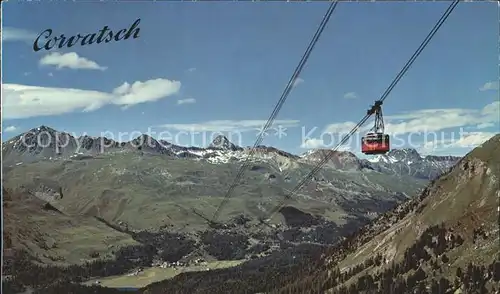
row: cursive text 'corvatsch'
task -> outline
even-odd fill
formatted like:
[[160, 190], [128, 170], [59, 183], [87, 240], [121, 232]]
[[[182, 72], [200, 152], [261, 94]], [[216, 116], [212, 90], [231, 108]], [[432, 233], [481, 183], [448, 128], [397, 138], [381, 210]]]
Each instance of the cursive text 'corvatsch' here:
[[53, 29], [47, 29], [40, 33], [33, 43], [33, 50], [36, 52], [43, 49], [50, 50], [55, 47], [60, 48], [66, 47], [70, 48], [78, 43], [82, 46], [93, 44], [99, 44], [103, 42], [108, 43], [114, 40], [114, 41], [127, 40], [131, 36], [135, 39], [139, 37], [140, 28], [139, 27], [140, 19], [138, 19], [127, 29], [122, 29], [117, 32], [110, 30], [108, 26], [105, 26], [96, 33], [91, 33], [84, 35], [79, 33], [75, 36], [67, 37], [63, 34], [51, 37], [53, 32]]

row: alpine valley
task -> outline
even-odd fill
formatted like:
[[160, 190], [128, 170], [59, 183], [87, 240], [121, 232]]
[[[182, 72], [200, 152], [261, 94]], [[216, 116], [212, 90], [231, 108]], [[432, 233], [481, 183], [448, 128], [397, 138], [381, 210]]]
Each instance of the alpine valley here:
[[[285, 201], [287, 195], [330, 150], [312, 150], [301, 155], [294, 155], [272, 147], [260, 146], [254, 149], [235, 145], [222, 135], [205, 148], [179, 146], [143, 135], [129, 142], [115, 142], [107, 138], [75, 137], [46, 126], [40, 126], [3, 143], [4, 243], [4, 272], [11, 273], [5, 287], [12, 293], [48, 287], [44, 274], [59, 275], [51, 280], [51, 286], [63, 281], [84, 283], [98, 277], [123, 275], [140, 269], [156, 267], [165, 263], [178, 263], [186, 267], [202, 260], [207, 264], [233, 261], [242, 262], [253, 260], [261, 262], [272, 256], [285, 256], [288, 249], [294, 252], [312, 247], [322, 248], [340, 242], [360, 228], [405, 203], [411, 203], [430, 188], [425, 187], [450, 171], [462, 158], [451, 156], [421, 156], [415, 149], [396, 149], [368, 160], [358, 158], [351, 152], [337, 152], [311, 182]], [[228, 200], [224, 198], [237, 172], [248, 158], [251, 164]], [[40, 266], [50, 266], [35, 278], [27, 274]], [[211, 219], [221, 204], [225, 202], [217, 219]]]

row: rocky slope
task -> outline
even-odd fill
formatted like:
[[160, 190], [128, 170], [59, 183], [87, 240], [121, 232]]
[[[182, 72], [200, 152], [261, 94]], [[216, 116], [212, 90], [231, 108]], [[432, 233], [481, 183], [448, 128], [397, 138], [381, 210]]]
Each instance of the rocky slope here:
[[[97, 216], [116, 223], [127, 223], [130, 228], [139, 229], [157, 228], [168, 225], [179, 228], [188, 225], [190, 230], [205, 224], [204, 220], [189, 212], [193, 208], [201, 211], [207, 216], [213, 215], [220, 204], [240, 165], [236, 164], [213, 164], [203, 160], [195, 162], [191, 160], [147, 153], [141, 155], [134, 152], [118, 152], [86, 157], [75, 157], [68, 159], [44, 160], [4, 168], [5, 187], [23, 187], [68, 214], [85, 214]], [[392, 176], [371, 171], [351, 173], [327, 168], [317, 174], [316, 179], [301, 190], [289, 204], [307, 212], [326, 216], [330, 219], [344, 223], [352, 217], [368, 219], [413, 196], [426, 182], [406, 176]], [[275, 162], [254, 162], [246, 174], [222, 211], [221, 220], [225, 221], [238, 214], [244, 214], [254, 220], [266, 216], [312, 168], [310, 164], [297, 162], [295, 167], [282, 172]], [[138, 213], [144, 217], [137, 218]]]
[[[391, 291], [402, 293], [412, 293], [426, 288], [433, 293], [497, 293], [500, 276], [500, 247], [498, 215], [500, 191], [500, 133], [476, 148], [465, 157], [449, 172], [430, 184], [419, 196], [386, 213], [347, 239], [337, 247], [335, 251], [324, 258], [325, 267], [315, 274], [325, 277], [323, 283], [316, 285], [329, 293], [369, 293], [368, 289], [378, 289], [384, 293]], [[302, 288], [309, 283], [305, 277], [302, 281], [287, 288]], [[392, 281], [392, 285], [386, 283], [388, 278]], [[284, 288], [281, 292], [286, 293]]]

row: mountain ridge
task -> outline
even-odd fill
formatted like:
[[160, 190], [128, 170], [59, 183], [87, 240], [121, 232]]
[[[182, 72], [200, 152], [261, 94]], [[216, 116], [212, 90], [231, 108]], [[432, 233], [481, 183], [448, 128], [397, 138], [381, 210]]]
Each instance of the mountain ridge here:
[[[225, 136], [219, 135], [206, 147], [186, 146], [177, 145], [164, 140], [158, 140], [146, 134], [142, 134], [131, 140], [120, 142], [104, 137], [93, 137], [86, 135], [75, 137], [68, 133], [58, 131], [50, 127], [43, 125], [15, 136], [5, 142], [2, 151], [5, 162], [12, 166], [17, 164], [39, 160], [88, 156], [94, 156], [105, 153], [116, 152], [134, 152], [166, 155], [172, 157], [207, 161], [216, 164], [244, 161], [253, 154], [251, 160], [276, 160], [282, 170], [292, 166], [297, 162], [318, 163], [332, 150], [328, 149], [313, 149], [298, 155], [292, 154], [274, 147], [261, 145], [254, 147], [240, 147], [231, 142]], [[379, 155], [369, 159], [360, 159], [354, 153], [347, 151], [335, 151], [334, 155], [326, 165], [340, 170], [353, 171], [368, 169], [387, 174], [405, 174], [419, 178], [431, 180], [444, 172], [461, 158], [457, 156], [440, 156], [430, 155], [423, 157], [414, 149], [410, 148], [390, 150], [386, 155]]]

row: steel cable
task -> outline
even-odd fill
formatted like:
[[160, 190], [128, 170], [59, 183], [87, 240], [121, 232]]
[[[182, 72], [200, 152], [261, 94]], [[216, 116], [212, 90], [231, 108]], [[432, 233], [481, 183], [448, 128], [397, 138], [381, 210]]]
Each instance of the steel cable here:
[[[315, 174], [321, 170], [323, 166], [331, 159], [340, 146], [342, 146], [356, 131], [372, 114], [367, 114], [335, 147], [328, 152], [325, 156], [311, 171], [301, 182], [293, 188], [289, 194], [285, 195], [285, 198], [281, 201], [270, 211], [269, 216], [265, 219], [270, 219], [275, 213], [279, 211], [286, 201], [286, 200], [291, 199], [293, 195], [297, 192], [313, 178]], [[388, 96], [392, 90], [403, 76], [430, 41], [454, 9], [458, 4], [460, 0], [454, 0], [444, 13], [424, 40], [402, 69], [394, 79], [378, 101], [384, 101]]]
[[260, 145], [266, 130], [273, 124], [273, 122], [287, 98], [310, 55], [336, 7], [338, 2], [336, 0], [331, 3], [318, 28], [305, 52], [291, 77], [271, 115], [262, 129], [256, 141], [251, 149], [242, 166], [239, 170], [232, 184], [226, 193], [220, 205], [219, 205], [212, 218], [212, 222], [215, 222], [219, 216], [220, 212], [224, 205], [226, 205], [231, 195], [238, 184], [245, 171], [250, 165], [250, 160], [253, 156], [256, 150], [256, 147]]

